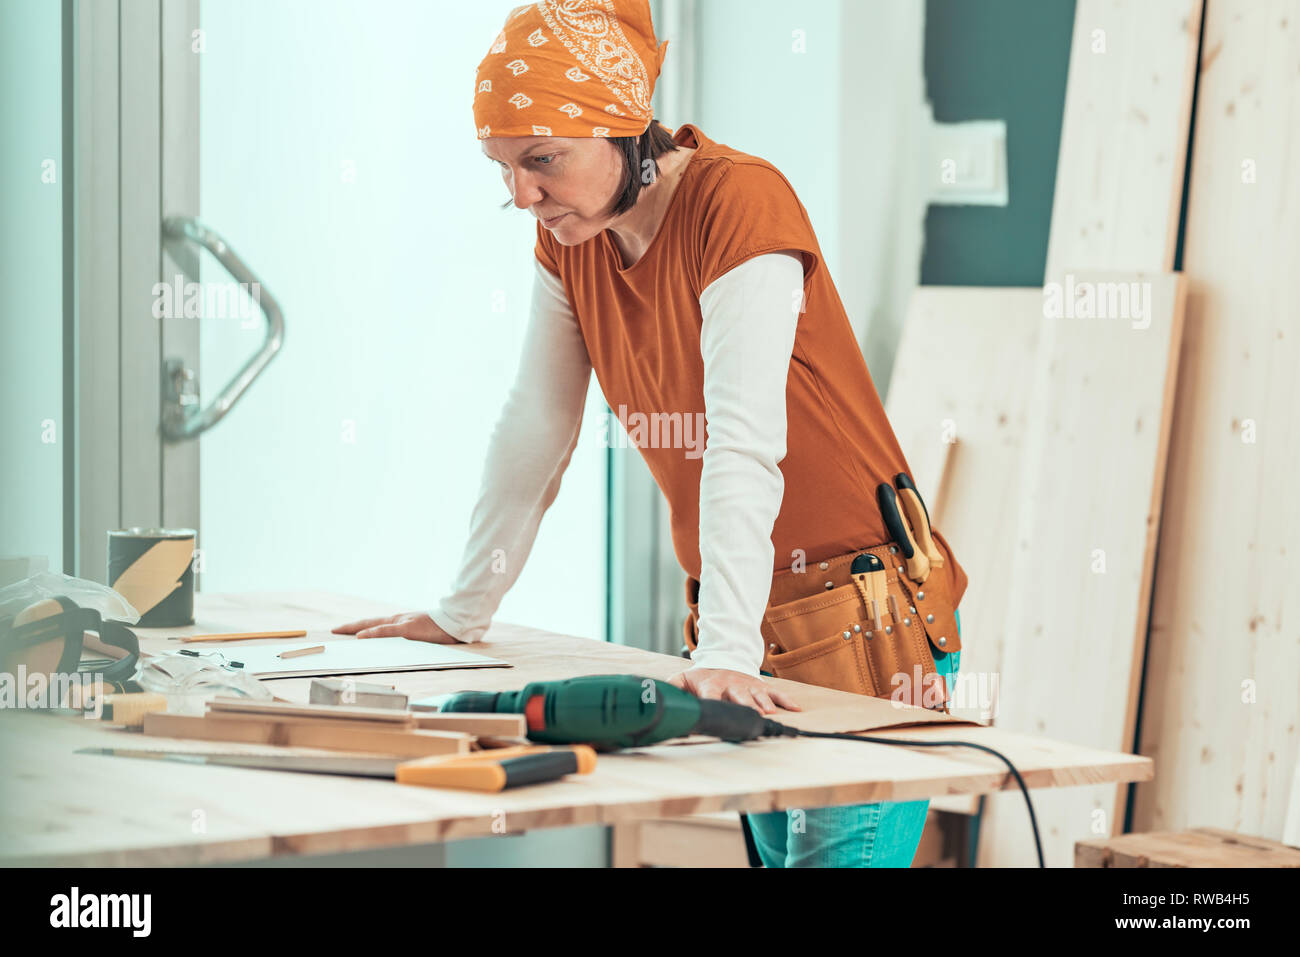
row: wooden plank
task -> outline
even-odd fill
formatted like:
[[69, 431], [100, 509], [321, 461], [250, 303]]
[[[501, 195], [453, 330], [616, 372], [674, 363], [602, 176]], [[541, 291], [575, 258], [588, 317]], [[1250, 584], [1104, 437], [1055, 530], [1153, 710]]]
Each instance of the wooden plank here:
[[524, 716], [513, 714], [469, 714], [451, 713], [449, 714], [416, 714], [414, 718], [416, 727], [424, 729], [437, 730], [458, 731], [474, 735], [483, 735], [495, 737], [525, 737], [527, 732]]
[[304, 717], [331, 720], [371, 721], [381, 724], [408, 725], [413, 722], [412, 713], [408, 710], [291, 702], [240, 698], [216, 697], [209, 702], [209, 711], [214, 712], [237, 712], [289, 717]]
[[730, 815], [730, 823], [720, 825], [717, 821], [686, 818], [643, 822], [640, 826], [640, 863], [644, 865], [666, 867], [749, 868], [748, 857], [738, 815]]
[[1077, 0], [1045, 275], [1051, 281], [1067, 269], [1169, 271], [1173, 269], [1203, 0]]
[[641, 825], [638, 821], [611, 826], [610, 831], [610, 866], [614, 868], [633, 868], [641, 866], [640, 848]]
[[315, 678], [311, 686], [309, 700], [311, 704], [345, 705], [402, 710], [408, 710], [410, 703], [408, 697], [387, 686], [373, 683], [358, 682], [349, 678]]
[[1300, 395], [1296, 371], [1300, 368], [1300, 189], [1300, 69], [1300, 11], [1287, 0], [1218, 0], [1208, 5], [1185, 235], [1184, 268], [1191, 284], [1187, 335], [1170, 456], [1168, 501], [1162, 526], [1143, 710], [1141, 753], [1154, 757], [1160, 770], [1154, 783], [1136, 789], [1135, 830], [1174, 830], [1209, 824], [1274, 839], [1282, 837], [1300, 743], [1300, 700], [1296, 694], [1300, 662], [1300, 566], [1296, 558], [1300, 529], [1295, 477], [1300, 470]]
[[[918, 287], [912, 296], [885, 408], [917, 486], [929, 505], [932, 522], [944, 535], [968, 575], [968, 587], [960, 605], [963, 644], [953, 713], [986, 721], [994, 710], [1007, 614], [1007, 570], [1011, 562], [1013, 536], [995, 531], [1012, 528], [1016, 519], [1022, 438], [1026, 425], [1028, 392], [1022, 371], [1032, 368], [1043, 301], [1040, 289], [1017, 288]], [[977, 803], [968, 795], [945, 796], [945, 809], [973, 814]]]
[[[1055, 314], [1046, 295], [1020, 481], [1020, 507], [1012, 564], [997, 726], [1118, 751], [1131, 750], [1135, 733], [1137, 696], [1145, 638], [1185, 299], [1185, 285], [1177, 275], [1082, 273], [1075, 276], [1076, 289], [1092, 289], [1095, 303], [1106, 302], [1107, 319]], [[1110, 786], [1037, 796], [1034, 801], [1048, 866], [1071, 866], [1076, 840], [1114, 833], [1123, 826], [1126, 789]], [[980, 826], [979, 866], [1004, 866], [1023, 861], [1034, 852], [1023, 805], [996, 794], [987, 800]], [[1118, 293], [1129, 290], [1128, 310]], [[1067, 302], [1076, 298], [1067, 288], [1061, 292]]]
[[[155, 712], [145, 716], [144, 734], [158, 737], [240, 742], [375, 753], [411, 757], [469, 753], [472, 736], [456, 732], [428, 731], [361, 730], [317, 723], [307, 724], [292, 722], [227, 720], [216, 717], [167, 714]], [[118, 747], [130, 747], [128, 743], [118, 743]]]
[[271, 723], [289, 725], [313, 726], [364, 731], [377, 730], [399, 731], [406, 730], [415, 730], [418, 726], [413, 720], [409, 723], [395, 724], [361, 720], [322, 719], [303, 716], [288, 716], [282, 717], [250, 712], [221, 711], [217, 712], [207, 712], [206, 717], [232, 722], [238, 721], [259, 724]]
[[962, 817], [956, 817], [936, 811], [932, 800], [923, 832], [912, 862], [912, 868], [937, 867], [958, 867], [958, 862], [955, 852], [961, 843], [959, 830], [968, 827], [969, 823]]
[[1077, 844], [1075, 864], [1079, 867], [1160, 867], [1300, 868], [1300, 851], [1277, 842], [1212, 828], [1199, 828], [1185, 832], [1136, 833], [1105, 839], [1081, 841]]

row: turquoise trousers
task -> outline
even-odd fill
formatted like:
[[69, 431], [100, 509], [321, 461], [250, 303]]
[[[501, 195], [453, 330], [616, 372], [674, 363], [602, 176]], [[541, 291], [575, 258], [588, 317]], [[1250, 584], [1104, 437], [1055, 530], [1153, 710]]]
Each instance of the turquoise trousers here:
[[[759, 854], [766, 867], [910, 867], [924, 830], [929, 800], [886, 802], [750, 814], [748, 819]], [[935, 653], [936, 666], [951, 695], [959, 665], [960, 651]], [[957, 630], [960, 637], [960, 615], [957, 611]]]

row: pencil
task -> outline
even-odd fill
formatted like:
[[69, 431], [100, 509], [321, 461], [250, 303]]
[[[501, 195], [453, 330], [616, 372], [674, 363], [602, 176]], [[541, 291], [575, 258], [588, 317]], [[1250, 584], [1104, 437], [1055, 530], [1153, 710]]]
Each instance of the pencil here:
[[317, 653], [325, 652], [325, 645], [317, 645], [284, 651], [277, 656], [282, 659], [292, 658]]
[[250, 639], [279, 638], [293, 638], [306, 636], [306, 630], [288, 630], [286, 631], [271, 631], [236, 633], [205, 634], [179, 637], [180, 642], [215, 641], [228, 641]]

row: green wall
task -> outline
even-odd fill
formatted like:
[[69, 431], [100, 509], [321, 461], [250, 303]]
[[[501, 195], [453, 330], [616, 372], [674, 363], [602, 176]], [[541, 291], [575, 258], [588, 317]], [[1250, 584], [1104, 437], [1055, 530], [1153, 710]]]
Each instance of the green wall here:
[[981, 119], [1005, 119], [1007, 126], [1007, 155], [1009, 202], [1007, 206], [930, 206], [928, 211], [921, 274], [922, 285], [1039, 286], [1043, 280], [1075, 6], [1074, 0], [927, 0], [924, 65], [928, 96], [932, 103], [935, 121], [949, 123]]

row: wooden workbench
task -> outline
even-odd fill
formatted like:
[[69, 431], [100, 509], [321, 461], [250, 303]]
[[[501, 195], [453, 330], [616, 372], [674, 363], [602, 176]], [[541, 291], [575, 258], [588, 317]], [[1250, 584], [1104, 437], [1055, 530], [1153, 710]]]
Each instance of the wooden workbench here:
[[[73, 753], [83, 747], [129, 747], [166, 740], [141, 736], [81, 717], [55, 717], [19, 709], [0, 713], [0, 864], [186, 865], [410, 845], [554, 827], [621, 823], [721, 811], [758, 811], [1016, 789], [1008, 770], [998, 759], [968, 748], [905, 748], [831, 740], [781, 739], [735, 744], [716, 742], [666, 745], [601, 756], [595, 773], [492, 795], [396, 785], [382, 780], [219, 767]], [[498, 623], [477, 650], [512, 663], [514, 668], [369, 676], [417, 697], [457, 690], [519, 688], [529, 681], [606, 673], [633, 673], [665, 679], [685, 667], [683, 659]], [[975, 741], [1000, 750], [1014, 762], [1030, 788], [1150, 780], [1153, 761], [964, 723], [938, 723], [872, 732], [898, 738]], [[144, 651], [179, 647], [172, 634], [301, 627], [312, 631], [396, 610], [373, 601], [323, 593], [199, 594], [196, 625], [188, 629], [139, 629]], [[806, 708], [801, 714], [781, 713], [778, 719], [807, 728], [856, 730], [948, 716], [786, 681], [774, 681]], [[279, 697], [307, 701], [310, 678], [273, 681]], [[220, 751], [220, 742], [195, 744]]]

